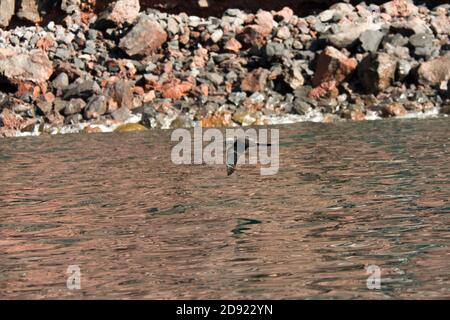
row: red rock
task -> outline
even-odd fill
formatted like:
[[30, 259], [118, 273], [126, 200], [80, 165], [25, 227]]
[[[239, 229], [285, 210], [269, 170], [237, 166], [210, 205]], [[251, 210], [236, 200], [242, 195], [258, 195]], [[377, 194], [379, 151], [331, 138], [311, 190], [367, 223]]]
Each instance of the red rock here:
[[293, 10], [291, 8], [287, 7], [283, 7], [280, 11], [276, 12], [275, 12], [274, 16], [283, 20], [289, 21], [289, 20], [294, 14]]
[[10, 110], [11, 109], [4, 108], [2, 112], [0, 114], [0, 122], [5, 129], [16, 130], [21, 130], [30, 125], [36, 122], [36, 119], [32, 118], [24, 118]]
[[139, 14], [140, 8], [139, 0], [118, 0], [110, 4], [106, 10], [99, 14], [98, 19], [95, 25], [99, 25], [103, 24], [107, 26], [110, 22], [116, 25], [121, 25], [125, 23], [131, 24], [135, 21]]
[[239, 52], [242, 47], [241, 43], [237, 40], [235, 38], [231, 38], [225, 43], [224, 48], [224, 50], [234, 53], [239, 53]]
[[384, 116], [400, 116], [406, 114], [406, 110], [402, 104], [398, 103], [391, 103], [393, 104], [389, 104], [383, 107], [382, 112]]
[[231, 126], [232, 122], [233, 123], [232, 119], [232, 115], [228, 112], [216, 112], [203, 117], [200, 121], [201, 128], [202, 127], [226, 127]]
[[344, 111], [342, 115], [345, 119], [347, 119], [355, 121], [361, 121], [365, 120], [365, 114], [360, 110], [348, 110], [348, 109]]
[[42, 50], [34, 50], [26, 54], [17, 54], [5, 57], [0, 53], [0, 74], [2, 75], [12, 83], [16, 84], [22, 81], [30, 81], [36, 83], [41, 83], [47, 81], [53, 73], [53, 67], [51, 62]]
[[272, 31], [274, 24], [274, 22], [273, 17], [271, 13], [267, 11], [260, 11], [256, 14], [255, 19], [256, 24], [259, 28], [259, 30], [262, 34], [269, 35]]
[[334, 96], [336, 92], [335, 88], [351, 74], [357, 68], [357, 61], [353, 58], [349, 58], [344, 54], [338, 50], [332, 47], [326, 47], [320, 55], [317, 64], [314, 76], [312, 82], [313, 86], [318, 88], [309, 95], [314, 96], [322, 96], [327, 91], [332, 91]]
[[119, 47], [125, 51], [130, 56], [135, 56], [144, 57], [149, 55], [161, 47], [167, 41], [167, 34], [157, 21], [147, 16], [143, 16], [135, 26], [131, 30], [131, 31], [120, 40]]
[[102, 132], [101, 128], [97, 127], [87, 126], [81, 131], [86, 134], [95, 133], [100, 133]]
[[450, 16], [440, 15], [436, 16], [438, 17], [432, 17], [431, 24], [432, 27], [437, 34], [450, 34]]
[[258, 28], [254, 28], [254, 24], [253, 26], [249, 26], [245, 28], [242, 32], [238, 34], [238, 40], [243, 44], [245, 44], [249, 46], [256, 46], [260, 47], [266, 43], [266, 36], [260, 32], [259, 33]]
[[450, 80], [450, 54], [446, 54], [448, 55], [441, 56], [421, 64], [418, 70], [418, 74], [419, 82], [423, 84], [439, 85], [441, 82]]
[[363, 59], [360, 64], [358, 70], [358, 76], [362, 84], [368, 92], [377, 93], [382, 91], [389, 87], [394, 80], [396, 67], [397, 63], [396, 59], [390, 55], [386, 53], [378, 53], [376, 54], [370, 54]]
[[270, 73], [271, 72], [267, 70], [262, 68], [258, 68], [248, 73], [242, 81], [241, 85], [241, 89], [244, 91], [251, 92], [255, 92], [262, 91], [265, 89], [267, 80]]
[[37, 42], [36, 45], [37, 48], [41, 49], [46, 52], [52, 47], [55, 45], [55, 41], [50, 37], [48, 36], [40, 38]]
[[105, 95], [109, 97], [117, 104], [118, 108], [124, 107], [128, 109], [133, 109], [133, 93], [131, 85], [128, 80], [119, 79], [107, 85]]
[[275, 22], [271, 13], [270, 12], [261, 10], [256, 15], [254, 20], [255, 24], [252, 24], [246, 27], [238, 36], [240, 41], [246, 44], [253, 46], [261, 46], [266, 42], [266, 38], [271, 34]]
[[58, 112], [54, 110], [47, 114], [46, 113], [46, 118], [50, 124], [56, 125], [60, 125], [64, 123], [64, 117]]
[[388, 2], [381, 5], [381, 9], [392, 17], [396, 16], [407, 17], [418, 13], [418, 9], [411, 0], [395, 0]]
[[175, 79], [171, 81], [164, 84], [159, 88], [158, 87], [158, 91], [160, 91], [164, 98], [172, 99], [177, 100], [184, 96], [192, 89], [192, 85], [191, 83], [186, 81], [182, 81], [178, 79]]

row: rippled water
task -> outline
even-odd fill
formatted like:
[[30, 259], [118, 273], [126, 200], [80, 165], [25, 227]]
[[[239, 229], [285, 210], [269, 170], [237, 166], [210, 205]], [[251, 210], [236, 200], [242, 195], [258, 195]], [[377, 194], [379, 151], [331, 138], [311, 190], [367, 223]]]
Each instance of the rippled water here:
[[[157, 130], [144, 133], [49, 136], [0, 140], [0, 298], [280, 298], [450, 298], [450, 164], [450, 119], [403, 120], [329, 124], [299, 124], [280, 127], [280, 172], [273, 176], [261, 176], [256, 166], [242, 165], [234, 176], [227, 177], [224, 166], [174, 165], [170, 162], [170, 132]], [[68, 290], [66, 286], [68, 265], [78, 265], [81, 270], [81, 290]], [[381, 267], [381, 290], [369, 290], [366, 285], [368, 264]]]

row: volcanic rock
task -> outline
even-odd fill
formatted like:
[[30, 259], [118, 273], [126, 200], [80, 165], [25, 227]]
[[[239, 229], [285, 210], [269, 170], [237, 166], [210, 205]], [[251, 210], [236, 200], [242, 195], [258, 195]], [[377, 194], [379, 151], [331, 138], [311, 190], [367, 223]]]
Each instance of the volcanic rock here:
[[3, 0], [1, 1], [0, 2], [0, 27], [7, 27], [14, 13], [15, 7], [15, 0]]
[[107, 109], [107, 99], [108, 98], [103, 95], [96, 95], [91, 98], [85, 108], [84, 113], [84, 117], [87, 119], [92, 119], [97, 118], [102, 115], [106, 113]]
[[129, 81], [121, 79], [108, 85], [105, 95], [109, 97], [116, 103], [118, 108], [124, 107], [128, 109], [133, 109], [133, 96], [132, 87]]
[[333, 83], [333, 86], [335, 86], [342, 82], [345, 78], [355, 70], [357, 66], [357, 61], [353, 58], [349, 58], [344, 54], [335, 48], [329, 46], [325, 48], [319, 56], [315, 72], [312, 82], [313, 86], [317, 87], [325, 83]]
[[325, 35], [324, 37], [328, 42], [328, 43], [337, 48], [346, 48], [350, 47], [355, 44], [358, 39], [362, 33], [371, 30], [380, 30], [380, 24], [373, 23], [368, 19], [365, 20], [367, 21], [349, 22], [337, 25], [333, 29], [333, 33]]
[[239, 53], [239, 52], [242, 47], [241, 43], [237, 40], [235, 38], [231, 38], [225, 43], [224, 48], [224, 50], [234, 53]]
[[395, 0], [388, 2], [381, 5], [380, 8], [390, 16], [393, 17], [399, 16], [403, 17], [407, 17], [411, 15], [414, 15], [418, 13], [418, 9], [411, 0]]
[[373, 93], [377, 93], [387, 88], [394, 80], [397, 62], [396, 63], [395, 59], [388, 54], [384, 53], [378, 53], [376, 54], [370, 54], [365, 57], [361, 62], [358, 68], [358, 76], [362, 84], [367, 91]]
[[450, 54], [446, 54], [448, 55], [441, 56], [426, 62], [422, 63], [418, 69], [418, 79], [421, 84], [439, 85], [441, 82], [450, 80]]
[[95, 27], [101, 29], [105, 29], [115, 25], [131, 24], [137, 19], [140, 9], [139, 0], [120, 0], [111, 3], [106, 10], [99, 14], [97, 21], [95, 23]]
[[385, 116], [400, 116], [406, 114], [406, 110], [402, 104], [400, 103], [392, 103], [384, 106], [382, 110], [382, 114]]
[[377, 30], [368, 30], [360, 34], [359, 40], [361, 43], [361, 47], [364, 51], [373, 53], [376, 52], [384, 36], [385, 35], [381, 32]]
[[67, 104], [64, 109], [64, 115], [67, 116], [78, 113], [80, 113], [86, 105], [86, 104], [83, 99], [77, 98], [75, 99], [71, 99]]
[[267, 80], [268, 77], [270, 72], [266, 69], [260, 68], [248, 73], [242, 81], [241, 85], [241, 89], [244, 91], [249, 92], [257, 92], [262, 91], [265, 89]]
[[99, 86], [95, 81], [91, 80], [82, 80], [82, 81], [74, 83], [71, 84], [64, 89], [63, 94], [63, 99], [67, 100], [73, 98], [87, 98], [93, 95], [93, 94], [97, 94], [101, 92], [101, 90]]
[[130, 110], [126, 107], [121, 107], [111, 113], [112, 118], [118, 121], [124, 122], [125, 121], [129, 118], [131, 114]]
[[120, 40], [119, 47], [125, 51], [130, 56], [144, 57], [149, 55], [162, 46], [167, 40], [167, 34], [157, 21], [147, 16], [142, 16], [139, 21], [131, 30], [127, 35]]
[[[51, 62], [42, 50], [33, 50], [27, 53], [18, 54], [12, 51], [8, 50], [0, 52], [0, 74], [12, 83], [16, 84], [21, 81], [29, 81], [37, 83], [42, 83], [49, 79], [53, 72], [53, 67]], [[1, 54], [6, 52], [6, 55]]]

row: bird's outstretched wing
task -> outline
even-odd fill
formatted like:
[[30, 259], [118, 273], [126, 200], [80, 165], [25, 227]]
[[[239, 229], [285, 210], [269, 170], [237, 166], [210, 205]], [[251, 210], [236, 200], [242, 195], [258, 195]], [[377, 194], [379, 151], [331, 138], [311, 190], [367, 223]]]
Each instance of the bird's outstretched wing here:
[[240, 156], [244, 153], [248, 147], [245, 142], [236, 139], [233, 143], [228, 146], [226, 150], [226, 163], [227, 175], [229, 176], [235, 171], [239, 156]]

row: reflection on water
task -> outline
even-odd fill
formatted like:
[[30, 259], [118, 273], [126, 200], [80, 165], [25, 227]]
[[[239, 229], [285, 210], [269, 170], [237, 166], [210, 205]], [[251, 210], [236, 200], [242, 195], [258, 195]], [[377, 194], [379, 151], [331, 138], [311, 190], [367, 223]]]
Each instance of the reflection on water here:
[[[448, 119], [331, 124], [298, 124], [280, 128], [280, 170], [276, 176], [260, 176], [258, 167], [243, 164], [233, 176], [227, 177], [225, 167], [203, 165], [177, 166], [170, 163], [170, 133], [159, 131], [131, 134], [70, 135], [48, 137], [5, 139], [0, 142], [0, 298], [289, 298], [450, 298], [450, 169], [449, 162], [450, 128]], [[366, 267], [373, 264], [382, 269], [382, 290], [369, 290], [366, 285]], [[81, 270], [81, 290], [66, 289], [67, 269], [68, 265], [79, 265]]]

